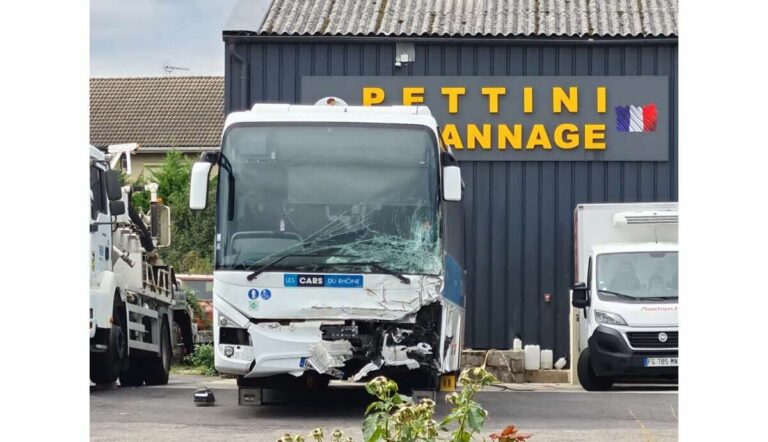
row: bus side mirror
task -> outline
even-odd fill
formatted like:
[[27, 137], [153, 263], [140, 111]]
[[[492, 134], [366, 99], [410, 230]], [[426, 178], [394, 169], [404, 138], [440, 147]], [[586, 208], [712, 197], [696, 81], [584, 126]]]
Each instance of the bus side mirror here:
[[119, 171], [115, 170], [105, 170], [105, 175], [106, 187], [108, 199], [110, 201], [114, 201], [122, 199], [121, 179], [121, 175]]
[[572, 306], [576, 308], [583, 308], [587, 307], [590, 303], [589, 296], [589, 290], [586, 284], [582, 282], [574, 285], [572, 289]]
[[192, 168], [190, 180], [190, 193], [189, 208], [195, 210], [201, 210], [206, 208], [208, 190], [209, 176], [212, 166], [211, 162], [201, 161], [195, 163]]
[[453, 165], [443, 167], [443, 199], [446, 201], [461, 201], [462, 195], [462, 180], [460, 167]]

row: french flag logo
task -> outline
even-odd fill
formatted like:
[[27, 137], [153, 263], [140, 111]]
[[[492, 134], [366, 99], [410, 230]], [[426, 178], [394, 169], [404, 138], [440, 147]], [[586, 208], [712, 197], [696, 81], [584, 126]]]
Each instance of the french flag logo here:
[[652, 103], [642, 106], [629, 105], [627, 106], [618, 106], [615, 108], [617, 129], [620, 132], [655, 132], [657, 127], [658, 113], [656, 105]]

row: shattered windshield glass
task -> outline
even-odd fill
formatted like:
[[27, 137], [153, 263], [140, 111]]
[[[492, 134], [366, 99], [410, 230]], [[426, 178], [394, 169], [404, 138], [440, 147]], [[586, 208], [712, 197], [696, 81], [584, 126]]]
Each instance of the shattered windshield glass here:
[[273, 261], [272, 270], [336, 271], [378, 272], [373, 266], [358, 263], [374, 263], [396, 272], [416, 274], [441, 274], [438, 211], [438, 153], [434, 134], [426, 128], [403, 125], [368, 124], [270, 124], [236, 125], [227, 130], [223, 140], [218, 192], [217, 269], [254, 269]]

